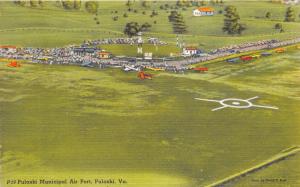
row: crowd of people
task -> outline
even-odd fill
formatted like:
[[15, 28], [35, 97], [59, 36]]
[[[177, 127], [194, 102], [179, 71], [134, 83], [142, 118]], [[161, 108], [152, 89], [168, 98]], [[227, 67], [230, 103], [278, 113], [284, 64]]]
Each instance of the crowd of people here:
[[[90, 42], [85, 41], [80, 47], [72, 46], [61, 48], [15, 48], [10, 49], [8, 48], [0, 48], [0, 58], [28, 60], [34, 63], [57, 64], [94, 64], [93, 67], [97, 66], [105, 67], [101, 65], [108, 66], [106, 64], [116, 66], [132, 64], [144, 66], [164, 66], [166, 70], [169, 67], [180, 69], [185, 69], [188, 65], [206, 61], [211, 60], [218, 58], [227, 56], [232, 54], [241, 52], [252, 51], [289, 45], [297, 43], [300, 43], [300, 38], [295, 38], [297, 39], [283, 41], [273, 40], [266, 40], [255, 42], [251, 42], [243, 44], [237, 45], [233, 45], [226, 47], [220, 48], [212, 51], [205, 56], [193, 57], [183, 59], [171, 60], [167, 62], [163, 60], [154, 63], [154, 61], [139, 60], [140, 62], [136, 61], [138, 60], [133, 61], [129, 59], [121, 59], [115, 58], [102, 60], [99, 56], [100, 49], [94, 46], [99, 44], [102, 40], [88, 41]], [[112, 40], [115, 41], [119, 41], [120, 37]], [[152, 42], [157, 40], [154, 38], [152, 38]], [[78, 48], [83, 50], [81, 53], [80, 49], [78, 53]], [[125, 40], [128, 42], [129, 40]]]
[[265, 46], [270, 46], [270, 48], [272, 44], [279, 42], [278, 40], [261, 40], [263, 41], [251, 42], [236, 45], [232, 45], [220, 48], [217, 49], [212, 51], [211, 54], [215, 54], [227, 52], [234, 53], [240, 52], [244, 50], [245, 48]]
[[168, 62], [169, 64], [178, 66], [178, 67], [182, 66], [186, 66], [192, 64], [194, 64], [211, 60], [223, 57], [242, 52], [253, 51], [265, 49], [269, 49], [274, 48], [300, 43], [300, 38], [296, 38], [294, 39], [282, 41], [274, 40], [266, 40], [255, 42], [251, 42], [243, 44], [237, 45], [233, 45], [226, 47], [221, 48], [211, 51], [208, 56], [204, 56], [185, 59], [181, 61], [176, 61]]
[[[95, 46], [109, 44], [125, 44], [134, 45], [142, 43], [145, 43], [145, 41], [144, 40], [140, 41], [139, 38], [135, 37], [133, 38], [110, 38], [106, 39], [92, 40], [84, 41], [82, 45], [82, 47], [87, 46]], [[167, 43], [163, 41], [161, 41], [157, 38], [147, 38], [147, 39], [146, 43], [151, 44], [160, 45], [167, 45]]]

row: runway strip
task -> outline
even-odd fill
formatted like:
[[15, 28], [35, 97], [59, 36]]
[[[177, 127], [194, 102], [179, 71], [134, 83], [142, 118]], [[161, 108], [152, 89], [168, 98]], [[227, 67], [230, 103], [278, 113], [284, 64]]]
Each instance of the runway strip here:
[[267, 160], [261, 163], [250, 168], [220, 180], [206, 186], [207, 187], [219, 187], [224, 186], [224, 185], [239, 179], [249, 174], [251, 174], [267, 167], [271, 165], [279, 162], [283, 160], [288, 157], [292, 156], [296, 154], [300, 151], [300, 146], [294, 146], [296, 147], [289, 148], [281, 152]]

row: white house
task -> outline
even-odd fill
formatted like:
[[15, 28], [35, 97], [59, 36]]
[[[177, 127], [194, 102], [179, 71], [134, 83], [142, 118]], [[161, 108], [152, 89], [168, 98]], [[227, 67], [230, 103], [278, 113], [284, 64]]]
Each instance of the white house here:
[[194, 10], [193, 11], [193, 15], [196, 16], [213, 16], [214, 14], [214, 9], [210, 7], [200, 7]]
[[149, 53], [145, 52], [144, 55], [144, 59], [147, 60], [152, 60], [152, 53], [150, 51]]
[[196, 47], [187, 47], [183, 48], [183, 50], [182, 55], [185, 56], [189, 56], [196, 55], [198, 50]]
[[2, 52], [6, 52], [13, 53], [17, 52], [17, 47], [15, 46], [0, 46], [0, 51]]
[[289, 5], [293, 5], [298, 4], [300, 3], [300, 0], [283, 0], [282, 2], [285, 4]]

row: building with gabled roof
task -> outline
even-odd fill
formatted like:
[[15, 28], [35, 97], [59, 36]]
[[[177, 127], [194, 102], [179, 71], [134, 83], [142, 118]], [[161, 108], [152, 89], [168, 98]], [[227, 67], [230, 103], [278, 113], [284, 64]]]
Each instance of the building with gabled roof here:
[[193, 11], [193, 15], [196, 16], [213, 16], [214, 14], [214, 9], [210, 7], [200, 7], [194, 10]]

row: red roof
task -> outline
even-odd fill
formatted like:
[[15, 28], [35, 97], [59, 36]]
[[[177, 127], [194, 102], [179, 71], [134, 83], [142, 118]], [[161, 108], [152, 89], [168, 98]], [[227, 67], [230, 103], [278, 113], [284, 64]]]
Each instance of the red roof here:
[[186, 47], [185, 50], [197, 50], [197, 48], [195, 47]]
[[99, 54], [110, 54], [110, 52], [109, 52], [101, 51], [103, 52], [99, 52]]
[[18, 47], [14, 46], [10, 46], [9, 45], [5, 46], [0, 46], [0, 48], [11, 48], [16, 49]]
[[202, 12], [212, 12], [215, 10], [213, 8], [209, 7], [199, 7], [198, 10]]

